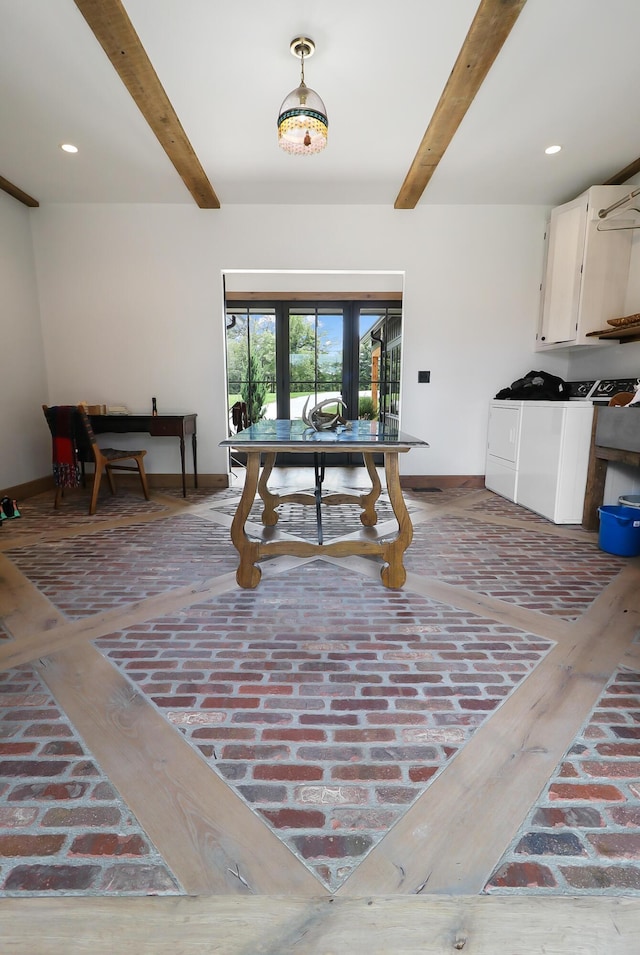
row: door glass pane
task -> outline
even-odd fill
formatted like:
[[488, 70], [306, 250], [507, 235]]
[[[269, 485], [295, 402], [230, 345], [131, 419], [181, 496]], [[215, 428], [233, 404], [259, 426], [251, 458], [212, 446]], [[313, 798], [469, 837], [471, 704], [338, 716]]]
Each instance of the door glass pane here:
[[343, 387], [343, 315], [340, 309], [330, 308], [298, 307], [289, 309], [289, 376], [290, 414], [292, 418], [300, 416], [308, 397], [310, 406], [328, 397], [341, 395]]
[[227, 306], [227, 343], [228, 397], [230, 428], [234, 433], [232, 409], [239, 402], [246, 405], [251, 419], [283, 417], [300, 418], [307, 397], [311, 406], [327, 397], [344, 396], [349, 417], [376, 418], [381, 414], [399, 416], [402, 306], [378, 303], [279, 303], [263, 307], [245, 301]]
[[372, 337], [372, 333], [377, 334], [376, 330], [384, 318], [384, 314], [379, 309], [369, 308], [360, 310], [359, 323], [359, 343], [358, 418], [377, 419], [379, 411], [380, 385], [380, 369], [381, 347], [379, 342]]
[[226, 342], [227, 352], [228, 409], [231, 431], [237, 431], [233, 418], [233, 409], [239, 402], [245, 405], [249, 424], [267, 417], [275, 417], [275, 309], [250, 308], [244, 307], [237, 308], [227, 307], [227, 323]]
[[399, 417], [400, 409], [401, 343], [401, 309], [389, 309], [387, 313], [386, 382], [386, 399], [384, 407], [385, 414], [395, 417]]
[[390, 307], [378, 308], [360, 308], [359, 336], [359, 416], [363, 418], [375, 418], [385, 415], [399, 416], [399, 409], [401, 355], [401, 321], [402, 311], [400, 307]]

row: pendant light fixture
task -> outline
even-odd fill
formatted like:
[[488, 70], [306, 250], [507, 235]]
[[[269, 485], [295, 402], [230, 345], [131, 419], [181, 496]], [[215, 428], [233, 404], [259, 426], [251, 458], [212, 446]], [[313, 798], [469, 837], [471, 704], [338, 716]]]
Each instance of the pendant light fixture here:
[[307, 37], [297, 37], [290, 44], [290, 52], [301, 60], [301, 84], [286, 97], [280, 109], [278, 119], [278, 140], [281, 148], [294, 155], [303, 155], [317, 153], [324, 149], [327, 143], [328, 121], [324, 104], [316, 92], [305, 85], [304, 66], [305, 57], [310, 57], [315, 52], [315, 43]]

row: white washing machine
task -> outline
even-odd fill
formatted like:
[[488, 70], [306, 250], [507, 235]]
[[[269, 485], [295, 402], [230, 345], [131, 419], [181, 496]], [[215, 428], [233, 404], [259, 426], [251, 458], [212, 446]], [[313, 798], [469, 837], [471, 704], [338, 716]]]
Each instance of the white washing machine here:
[[490, 403], [485, 482], [487, 488], [537, 513], [555, 523], [579, 524], [582, 520], [593, 416], [592, 400], [546, 401], [496, 400]]

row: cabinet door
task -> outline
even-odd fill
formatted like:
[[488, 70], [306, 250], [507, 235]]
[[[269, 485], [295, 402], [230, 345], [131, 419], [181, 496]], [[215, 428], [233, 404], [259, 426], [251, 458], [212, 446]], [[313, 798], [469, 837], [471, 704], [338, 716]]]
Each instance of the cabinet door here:
[[543, 344], [570, 342], [576, 339], [586, 228], [587, 200], [584, 195], [552, 210], [551, 215], [547, 257], [544, 280], [542, 314], [539, 341]]

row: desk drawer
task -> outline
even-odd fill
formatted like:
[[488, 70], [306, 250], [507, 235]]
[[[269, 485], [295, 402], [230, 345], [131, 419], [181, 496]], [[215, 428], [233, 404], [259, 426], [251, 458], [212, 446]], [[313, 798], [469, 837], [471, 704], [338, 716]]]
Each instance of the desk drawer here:
[[90, 418], [94, 432], [97, 434], [112, 433], [117, 434], [149, 432], [149, 426], [150, 416], [146, 415], [101, 415], [90, 415]]
[[183, 434], [183, 426], [184, 428], [184, 433], [188, 433], [187, 424], [183, 416], [169, 416], [165, 415], [150, 418], [150, 434], [156, 436], [179, 436]]
[[150, 434], [156, 436], [189, 436], [195, 434], [196, 430], [196, 421], [197, 415], [193, 413], [181, 415], [160, 415], [151, 417], [149, 429]]

